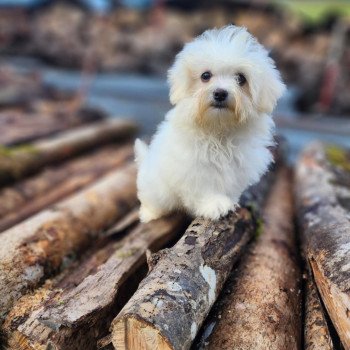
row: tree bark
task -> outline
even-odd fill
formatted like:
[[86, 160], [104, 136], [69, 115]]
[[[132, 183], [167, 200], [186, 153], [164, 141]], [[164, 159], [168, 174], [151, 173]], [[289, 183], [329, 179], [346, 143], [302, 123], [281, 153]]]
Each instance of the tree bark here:
[[[80, 265], [78, 273], [73, 270], [71, 275], [65, 272], [65, 278], [61, 279], [55, 286], [50, 285], [40, 289], [33, 295], [23, 297], [10, 312], [4, 324], [3, 329], [8, 337], [9, 346], [13, 349], [22, 350], [49, 348], [67, 350], [96, 349], [97, 340], [106, 334], [109, 325], [113, 317], [132, 294], [143, 274], [137, 273], [146, 262], [146, 249], [157, 250], [176, 237], [185, 227], [186, 220], [180, 215], [175, 215], [146, 224], [140, 224], [128, 235], [119, 242], [109, 244]], [[101, 258], [105, 258], [105, 262], [101, 264]]]
[[95, 146], [129, 137], [136, 133], [136, 126], [133, 122], [116, 119], [78, 128], [62, 133], [49, 139], [38, 141], [28, 145], [13, 147], [6, 147], [0, 148], [0, 185], [12, 180], [20, 178], [36, 171], [45, 165], [54, 163], [69, 158]]
[[350, 182], [350, 154], [338, 148], [330, 146], [324, 146], [319, 143], [314, 143], [305, 150], [298, 161], [296, 167], [296, 194], [299, 220], [302, 232], [305, 249], [305, 255], [311, 267], [313, 275], [324, 304], [343, 344], [346, 349], [350, 349], [350, 250], [350, 224], [349, 220], [350, 200], [349, 186]]
[[243, 201], [250, 206], [240, 208], [217, 221], [206, 220], [201, 218], [194, 220], [183, 236], [173, 248], [161, 252], [150, 259], [151, 270], [148, 276], [141, 282], [140, 287], [113, 322], [111, 327], [113, 346], [118, 349], [189, 349], [191, 344], [221, 289], [233, 265], [252, 236], [256, 228], [255, 214], [261, 206], [268, 189], [268, 176], [249, 195], [245, 194]]
[[20, 224], [2, 233], [1, 237], [0, 254], [0, 320], [20, 296], [41, 284], [44, 278], [49, 276], [58, 269], [68, 255], [72, 255], [93, 241], [101, 230], [108, 228], [113, 222], [121, 218], [136, 202], [136, 195], [135, 176], [136, 170], [134, 165], [129, 165], [119, 170], [112, 172], [88, 188], [81, 191], [47, 210], [41, 212]]
[[126, 161], [131, 159], [133, 155], [133, 147], [129, 144], [124, 146], [109, 146], [95, 152], [70, 161], [61, 165], [50, 168], [32, 178], [24, 180], [12, 186], [0, 190], [0, 232], [5, 230], [61, 199], [91, 183], [114, 168]]
[[212, 312], [205, 325], [202, 338], [197, 345], [196, 349], [226, 350], [230, 349], [245, 350], [281, 350], [279, 349], [294, 350], [301, 348], [301, 306], [300, 273], [296, 256], [297, 250], [294, 234], [292, 189], [290, 172], [284, 167], [279, 173], [275, 184], [272, 189], [264, 210], [264, 225], [261, 234], [251, 246], [236, 271], [232, 272], [229, 281], [225, 287], [225, 292], [214, 307]]
[[305, 319], [304, 334], [304, 346], [305, 350], [332, 350], [334, 349], [323, 310], [320, 299], [318, 295], [317, 289], [311, 276], [309, 276], [306, 285]]

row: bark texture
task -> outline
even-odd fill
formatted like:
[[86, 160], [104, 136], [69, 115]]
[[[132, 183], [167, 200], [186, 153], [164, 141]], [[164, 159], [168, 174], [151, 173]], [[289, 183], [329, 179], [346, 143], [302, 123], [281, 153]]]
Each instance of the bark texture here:
[[[141, 282], [140, 287], [113, 322], [111, 328], [113, 345], [117, 349], [179, 349], [183, 350], [189, 348], [206, 316], [218, 295], [233, 265], [252, 236], [256, 228], [256, 222], [252, 207], [259, 208], [267, 191], [269, 181], [265, 178], [257, 188], [261, 191], [256, 191], [244, 196], [244, 202], [250, 203], [249, 209], [245, 206], [217, 221], [205, 220], [201, 218], [194, 220], [183, 236], [173, 248], [162, 251], [149, 259], [151, 269], [149, 275]], [[254, 196], [258, 193], [258, 199]]]
[[136, 202], [135, 165], [128, 165], [121, 169], [113, 172], [103, 178], [96, 183], [54, 206], [50, 209], [43, 211], [20, 224], [2, 233], [0, 251], [0, 303], [1, 317], [3, 317], [16, 300], [22, 295], [41, 284], [44, 278], [49, 276], [52, 272], [57, 271], [67, 256], [75, 253], [85, 246], [92, 243], [101, 230], [108, 228], [111, 224], [122, 217]]
[[294, 234], [292, 189], [291, 176], [287, 169], [283, 168], [279, 173], [275, 184], [272, 189], [264, 210], [264, 224], [261, 235], [257, 239], [244, 257], [237, 270], [232, 272], [228, 283], [225, 287], [226, 292], [215, 306], [212, 314], [204, 327], [203, 339], [197, 349], [226, 350], [230, 349], [245, 350], [281, 350], [279, 349], [294, 350], [301, 348], [301, 306], [300, 273], [296, 256], [297, 250]]
[[24, 146], [8, 147], [0, 148], [0, 185], [8, 181], [20, 178], [36, 171], [45, 165], [54, 163], [69, 158], [95, 146], [129, 137], [136, 132], [136, 125], [130, 121], [116, 119], [78, 128], [59, 134], [55, 137], [35, 142]]
[[133, 147], [129, 144], [124, 146], [109, 146], [65, 163], [48, 169], [34, 177], [22, 181], [10, 187], [3, 188], [0, 192], [0, 232], [1, 232], [20, 222], [39, 211], [91, 183], [109, 171], [126, 161], [131, 159], [133, 155]]
[[305, 320], [304, 331], [304, 346], [305, 350], [332, 350], [334, 349], [321, 303], [317, 290], [313, 280], [309, 276], [306, 286]]
[[319, 143], [314, 143], [305, 150], [298, 161], [296, 167], [296, 187], [298, 216], [303, 235], [305, 250], [305, 255], [311, 267], [313, 275], [324, 304], [342, 342], [346, 350], [350, 348], [350, 233], [349, 211], [350, 207], [350, 193], [349, 189], [350, 179], [350, 154], [336, 147], [323, 145]]
[[[157, 250], [176, 237], [185, 227], [186, 221], [184, 217], [179, 214], [147, 224], [140, 224], [123, 239], [100, 250], [92, 255], [85, 263], [81, 264], [78, 272], [73, 270], [71, 274], [65, 273], [65, 277], [54, 286], [50, 285], [40, 289], [33, 295], [23, 297], [10, 312], [5, 322], [4, 326], [11, 349], [63, 349], [68, 350], [95, 349], [99, 337], [104, 336], [113, 317], [132, 294], [141, 277], [138, 272], [146, 262], [146, 249]], [[101, 265], [102, 258], [107, 260]]]

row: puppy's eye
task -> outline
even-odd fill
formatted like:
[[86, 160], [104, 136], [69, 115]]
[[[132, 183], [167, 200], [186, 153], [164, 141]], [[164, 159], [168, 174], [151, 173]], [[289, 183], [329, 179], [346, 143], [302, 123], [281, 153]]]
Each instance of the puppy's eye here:
[[208, 71], [204, 72], [201, 76], [201, 80], [204, 82], [208, 82], [211, 79], [212, 75], [210, 71]]
[[241, 73], [238, 73], [237, 76], [237, 81], [240, 86], [243, 86], [246, 82], [247, 81], [245, 76]]

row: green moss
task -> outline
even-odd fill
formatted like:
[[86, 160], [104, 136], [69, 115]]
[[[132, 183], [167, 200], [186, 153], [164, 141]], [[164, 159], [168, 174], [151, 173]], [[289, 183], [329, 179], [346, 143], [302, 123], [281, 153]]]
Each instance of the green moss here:
[[30, 144], [26, 144], [28, 145], [22, 145], [18, 146], [8, 147], [1, 145], [0, 146], [0, 156], [7, 157], [11, 157], [19, 153], [26, 154], [37, 154], [39, 151], [36, 147]]
[[257, 238], [262, 234], [264, 227], [264, 223], [262, 218], [258, 218], [256, 221], [256, 227], [255, 234], [255, 238]]
[[350, 5], [347, 1], [339, 0], [327, 1], [321, 0], [303, 1], [289, 0], [277, 1], [275, 0], [274, 2], [279, 5], [284, 5], [291, 11], [306, 22], [317, 23], [322, 21], [326, 18], [328, 14], [338, 14], [345, 17], [350, 15]]
[[134, 248], [132, 249], [123, 249], [119, 250], [114, 254], [117, 258], [124, 259], [134, 255], [138, 250], [139, 249]]
[[13, 179], [17, 179], [34, 169], [37, 164], [38, 159], [40, 162], [41, 155], [42, 155], [39, 149], [34, 146], [30, 144], [11, 147], [7, 147], [0, 144], [0, 182], [2, 183]]
[[326, 156], [329, 162], [334, 166], [336, 166], [350, 172], [350, 161], [348, 153], [343, 149], [339, 147], [332, 145], [326, 147]]
[[246, 204], [245, 205], [245, 206], [250, 212], [252, 216], [252, 220], [254, 221], [256, 227], [255, 232], [255, 239], [259, 237], [262, 234], [264, 226], [264, 222], [261, 216], [261, 212], [258, 209], [255, 202], [250, 202]]

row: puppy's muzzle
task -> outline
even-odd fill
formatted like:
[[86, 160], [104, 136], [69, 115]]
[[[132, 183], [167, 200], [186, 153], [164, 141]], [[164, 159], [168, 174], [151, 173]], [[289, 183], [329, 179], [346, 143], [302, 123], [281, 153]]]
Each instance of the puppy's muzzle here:
[[227, 107], [227, 103], [228, 93], [226, 90], [222, 89], [216, 89], [213, 93], [213, 97], [214, 101], [212, 105], [213, 107], [218, 108], [225, 108]]

